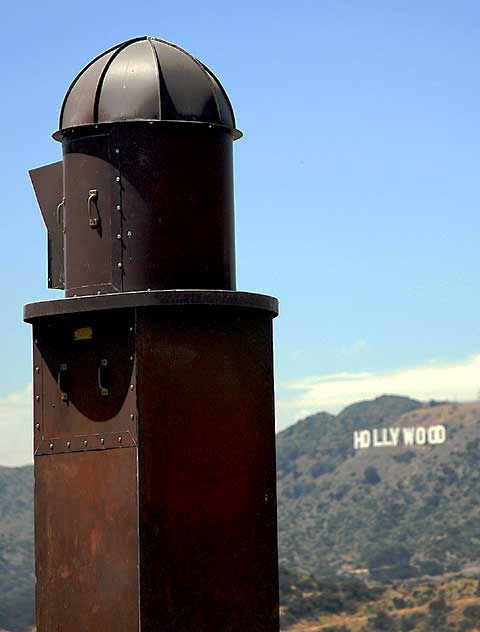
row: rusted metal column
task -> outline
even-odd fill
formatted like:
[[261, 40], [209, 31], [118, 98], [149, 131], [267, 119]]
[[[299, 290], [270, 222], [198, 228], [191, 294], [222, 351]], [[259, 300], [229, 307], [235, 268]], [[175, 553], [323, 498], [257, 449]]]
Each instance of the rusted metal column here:
[[49, 287], [65, 288], [67, 298], [26, 305], [25, 320], [33, 324], [36, 569], [37, 581], [37, 627], [40, 632], [160, 632], [278, 632], [278, 598], [273, 381], [272, 321], [279, 311], [276, 298], [235, 291], [232, 142], [239, 137], [229, 99], [212, 72], [180, 48], [155, 38], [139, 38], [119, 45], [96, 58], [76, 78], [64, 99], [57, 138], [63, 144], [63, 161], [30, 172], [49, 235]]

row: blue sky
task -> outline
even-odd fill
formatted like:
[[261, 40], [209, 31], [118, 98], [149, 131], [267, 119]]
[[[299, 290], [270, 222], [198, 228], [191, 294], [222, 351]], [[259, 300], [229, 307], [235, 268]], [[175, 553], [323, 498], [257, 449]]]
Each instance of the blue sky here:
[[276, 322], [276, 361], [279, 428], [318, 409], [337, 410], [347, 403], [387, 391], [428, 398], [475, 399], [480, 388], [479, 262], [480, 150], [480, 4], [475, 1], [326, 0], [291, 2], [192, 3], [110, 2], [96, 3], [86, 0], [82, 3], [32, 2], [5, 5], [0, 26], [2, 63], [1, 133], [2, 303], [0, 326], [3, 333], [0, 379], [0, 465], [27, 461], [30, 453], [30, 328], [21, 322], [22, 303], [59, 296], [46, 288], [46, 234], [28, 177], [27, 169], [60, 159], [60, 145], [49, 137], [57, 128], [60, 104], [71, 79], [92, 57], [118, 42], [139, 35], [154, 35], [180, 44], [213, 69], [230, 95], [244, 138], [235, 143], [237, 264], [239, 289], [275, 294], [281, 300], [281, 316]]

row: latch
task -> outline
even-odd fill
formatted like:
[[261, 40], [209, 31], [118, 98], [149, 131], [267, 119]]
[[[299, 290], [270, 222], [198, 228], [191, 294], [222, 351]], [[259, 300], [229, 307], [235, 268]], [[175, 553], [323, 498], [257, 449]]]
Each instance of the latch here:
[[57, 221], [58, 225], [62, 228], [62, 232], [64, 233], [66, 232], [66, 228], [64, 218], [65, 197], [63, 197], [59, 204], [57, 206], [57, 212], [56, 210], [57, 217]]
[[99, 222], [98, 217], [94, 217], [92, 213], [92, 201], [98, 201], [98, 190], [94, 189], [90, 189], [88, 194], [87, 207], [90, 227], [94, 229], [98, 228]]
[[62, 363], [60, 366], [57, 377], [57, 382], [60, 393], [60, 397], [62, 401], [68, 401], [67, 384], [67, 364]]
[[99, 368], [98, 369], [98, 386], [100, 390], [102, 396], [109, 396], [109, 389], [105, 387], [106, 379], [106, 372], [108, 364], [107, 359], [101, 359]]

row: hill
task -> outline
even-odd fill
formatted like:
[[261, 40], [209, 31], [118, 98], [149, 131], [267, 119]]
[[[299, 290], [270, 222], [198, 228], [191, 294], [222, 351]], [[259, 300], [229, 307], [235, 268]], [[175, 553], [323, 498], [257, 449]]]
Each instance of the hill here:
[[0, 628], [14, 631], [24, 630], [34, 622], [34, 614], [33, 593], [34, 587], [33, 548], [33, 467], [12, 468], [0, 467]]
[[[480, 564], [480, 469], [480, 404], [424, 404], [405, 398], [383, 396], [373, 401], [350, 406], [336, 417], [322, 414], [305, 419], [278, 435], [279, 532], [281, 560], [287, 567], [313, 573], [319, 577], [333, 573], [361, 573], [368, 569], [375, 574], [402, 579], [434, 570], [442, 572]], [[444, 442], [407, 445], [399, 439], [398, 445], [380, 445], [384, 437], [390, 440], [390, 429], [400, 437], [406, 433], [407, 444], [413, 429], [422, 428], [421, 441], [428, 430], [444, 427]], [[379, 445], [365, 449], [354, 449], [354, 434], [364, 430], [375, 431]]]

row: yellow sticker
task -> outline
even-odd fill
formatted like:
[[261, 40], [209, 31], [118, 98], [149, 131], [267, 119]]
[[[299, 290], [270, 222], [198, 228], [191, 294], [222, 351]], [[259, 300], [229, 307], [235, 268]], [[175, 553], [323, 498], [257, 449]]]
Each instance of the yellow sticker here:
[[93, 332], [92, 327], [85, 327], [81, 328], [78, 328], [74, 330], [74, 339], [75, 341], [86, 340], [91, 339], [93, 336]]

